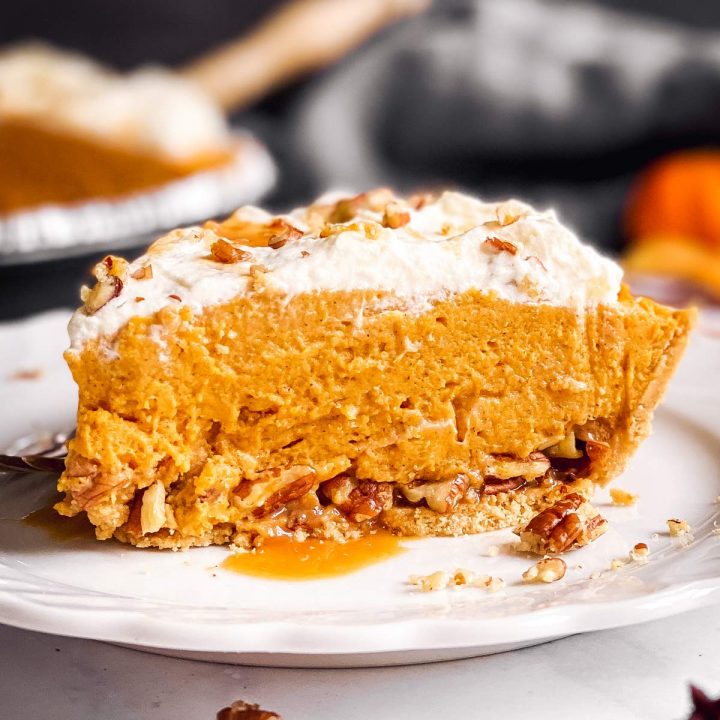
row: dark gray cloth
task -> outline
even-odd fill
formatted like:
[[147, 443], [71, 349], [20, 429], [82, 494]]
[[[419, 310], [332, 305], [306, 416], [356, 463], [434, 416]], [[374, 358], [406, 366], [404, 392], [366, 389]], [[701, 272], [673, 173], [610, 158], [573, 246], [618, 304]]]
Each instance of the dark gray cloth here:
[[489, 198], [514, 194], [542, 205], [558, 205], [561, 216], [597, 243], [616, 248], [620, 241], [620, 214], [631, 177], [661, 152], [720, 141], [720, 33], [668, 23], [585, 3], [544, 0], [471, 0], [437, 4], [433, 11], [388, 34], [310, 88], [291, 120], [293, 162], [304, 192], [338, 186], [356, 189], [391, 183], [402, 189], [450, 183], [476, 191]]

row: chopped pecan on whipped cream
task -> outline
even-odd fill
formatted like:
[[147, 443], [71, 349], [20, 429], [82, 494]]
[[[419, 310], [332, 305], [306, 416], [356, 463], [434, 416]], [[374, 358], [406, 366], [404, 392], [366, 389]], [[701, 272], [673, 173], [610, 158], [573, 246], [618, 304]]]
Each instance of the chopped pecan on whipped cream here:
[[498, 224], [502, 227], [510, 225], [516, 222], [521, 218], [527, 215], [527, 207], [517, 201], [509, 200], [498, 205], [496, 209], [496, 216]]
[[[345, 223], [355, 218], [359, 211], [365, 209], [377, 212], [383, 211], [388, 204], [396, 200], [394, 193], [389, 188], [381, 187], [351, 197], [339, 199], [334, 205], [327, 206], [325, 219], [327, 223]], [[323, 209], [318, 206], [314, 206], [318, 210]]]
[[392, 201], [385, 206], [382, 224], [386, 227], [394, 229], [407, 225], [410, 221], [410, 213], [403, 205], [396, 201]]
[[319, 237], [326, 238], [332, 235], [347, 232], [356, 232], [361, 234], [368, 240], [376, 240], [379, 236], [381, 228], [377, 223], [373, 222], [359, 221], [345, 224], [327, 224], [319, 231]]
[[302, 237], [303, 231], [283, 220], [275, 220], [271, 225], [274, 231], [272, 235], [268, 239], [268, 247], [275, 249], [282, 247], [288, 242]]
[[516, 255], [517, 251], [517, 247], [513, 244], [507, 241], [502, 240], [496, 237], [490, 237], [483, 241], [483, 247], [497, 253], [506, 252], [512, 255]]
[[607, 522], [585, 498], [576, 493], [570, 493], [550, 507], [539, 513], [523, 528], [514, 531], [521, 539], [516, 549], [521, 552], [529, 552], [540, 555], [563, 553], [571, 549], [584, 546], [595, 540], [607, 530]]
[[81, 296], [86, 314], [93, 314], [99, 310], [111, 300], [119, 295], [123, 288], [128, 269], [128, 264], [126, 260], [112, 256], [108, 256], [95, 265], [92, 272], [98, 283], [91, 289], [84, 285], [81, 289]]
[[153, 272], [152, 265], [148, 263], [148, 264], [142, 266], [135, 270], [131, 275], [132, 278], [136, 280], [148, 280], [153, 278]]
[[217, 261], [226, 264], [232, 264], [240, 262], [244, 262], [252, 260], [252, 254], [238, 248], [223, 238], [220, 238], [212, 244], [211, 249], [212, 258]]
[[237, 212], [222, 222], [208, 221], [202, 227], [212, 231], [219, 237], [227, 241], [233, 241], [245, 246], [256, 247], [270, 247], [276, 249], [285, 245], [288, 241], [299, 238], [303, 235], [303, 231], [284, 218], [272, 217], [264, 221], [248, 220]]
[[437, 194], [432, 192], [416, 192], [408, 197], [407, 200], [408, 204], [415, 210], [419, 210], [428, 204], [435, 202], [437, 198]]

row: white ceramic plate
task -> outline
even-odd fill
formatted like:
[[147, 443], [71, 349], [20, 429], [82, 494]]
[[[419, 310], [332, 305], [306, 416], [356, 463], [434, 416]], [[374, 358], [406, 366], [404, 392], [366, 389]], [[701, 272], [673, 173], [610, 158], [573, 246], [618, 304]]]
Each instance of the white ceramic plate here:
[[[53, 498], [52, 481], [45, 476], [0, 477], [0, 622], [35, 630], [127, 644], [163, 653], [231, 662], [307, 666], [353, 666], [428, 661], [493, 653], [571, 634], [627, 625], [670, 615], [720, 599], [720, 537], [712, 532], [720, 523], [720, 409], [720, 341], [698, 332], [657, 418], [654, 431], [617, 484], [640, 495], [640, 502], [632, 508], [614, 508], [602, 493], [597, 501], [612, 528], [592, 546], [567, 555], [568, 571], [565, 580], [546, 586], [523, 586], [519, 577], [532, 560], [514, 555], [504, 547], [513, 538], [509, 531], [464, 538], [408, 541], [406, 553], [342, 578], [299, 582], [269, 581], [234, 574], [217, 568], [229, 550], [212, 548], [176, 553], [132, 549], [113, 542], [54, 540], [45, 530], [25, 525], [20, 518]], [[71, 428], [76, 394], [59, 355], [65, 344], [65, 313], [51, 313], [21, 324], [0, 327], [0, 447], [25, 432]], [[493, 594], [477, 588], [420, 594], [405, 583], [409, 574], [464, 567], [506, 579], [507, 590]], [[611, 560], [624, 557], [639, 540], [649, 544], [650, 562], [609, 571]], [[693, 528], [694, 542], [685, 548], [665, 533], [667, 518], [685, 518]], [[41, 378], [18, 380], [17, 371], [43, 369]], [[496, 558], [485, 555], [491, 544], [502, 547]], [[590, 574], [605, 570], [599, 578], [589, 579]]]

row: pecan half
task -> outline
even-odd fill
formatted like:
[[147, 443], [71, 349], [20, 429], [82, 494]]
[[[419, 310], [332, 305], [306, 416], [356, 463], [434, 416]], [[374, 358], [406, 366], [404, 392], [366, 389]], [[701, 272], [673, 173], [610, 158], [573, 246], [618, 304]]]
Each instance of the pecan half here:
[[401, 485], [400, 489], [406, 499], [413, 503], [418, 503], [424, 500], [430, 509], [441, 514], [446, 514], [451, 512], [465, 496], [470, 486], [470, 479], [465, 474], [459, 474], [449, 480], [432, 482], [414, 481], [406, 485]]
[[514, 531], [520, 538], [519, 550], [531, 552], [542, 555], [563, 553], [574, 547], [581, 547], [588, 544], [604, 533], [607, 528], [607, 523], [583, 497], [576, 493], [571, 493], [534, 517], [525, 528]]
[[315, 483], [315, 470], [309, 466], [299, 465], [280, 471], [280, 482], [282, 486], [267, 498], [261, 507], [256, 508], [253, 512], [254, 517], [261, 517], [277, 510], [291, 501], [299, 499], [311, 491]]
[[380, 483], [368, 480], [358, 480], [345, 475], [341, 475], [323, 483], [321, 487], [323, 492], [339, 510], [354, 522], [361, 522], [372, 519], [392, 506], [392, 483]]
[[499, 493], [511, 491], [519, 488], [526, 484], [527, 481], [522, 477], [518, 477], [502, 479], [489, 476], [485, 478], [482, 490], [484, 495], [494, 495]]

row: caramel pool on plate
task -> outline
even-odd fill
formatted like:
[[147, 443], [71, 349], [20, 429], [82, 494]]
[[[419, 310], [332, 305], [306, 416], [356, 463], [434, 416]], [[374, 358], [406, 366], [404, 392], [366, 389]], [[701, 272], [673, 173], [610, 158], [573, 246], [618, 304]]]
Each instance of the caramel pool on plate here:
[[54, 540], [61, 541], [68, 541], [82, 539], [94, 539], [95, 535], [93, 527], [84, 515], [79, 515], [71, 518], [60, 516], [51, 504], [34, 511], [23, 517], [22, 521], [25, 525], [43, 530]]
[[328, 540], [308, 539], [304, 541], [298, 541], [288, 537], [267, 538], [261, 547], [249, 552], [238, 553], [227, 558], [221, 565], [224, 569], [252, 576], [284, 580], [307, 580], [333, 577], [350, 573], [404, 552], [396, 536], [380, 533], [342, 543]]

